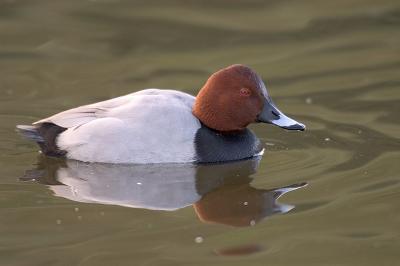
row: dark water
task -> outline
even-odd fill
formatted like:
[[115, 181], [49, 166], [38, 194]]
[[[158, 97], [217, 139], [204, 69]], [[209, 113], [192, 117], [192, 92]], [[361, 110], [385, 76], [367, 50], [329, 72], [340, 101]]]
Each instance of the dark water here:
[[[400, 5], [398, 1], [147, 1], [8, 1], [0, 3], [0, 265], [397, 265], [399, 261], [400, 235], [400, 151]], [[227, 166], [193, 167], [183, 166], [110, 168], [106, 166], [44, 160], [38, 155], [36, 146], [20, 138], [14, 131], [14, 125], [28, 123], [72, 107], [105, 99], [149, 87], [172, 88], [196, 94], [211, 72], [234, 63], [248, 64], [264, 78], [274, 100], [281, 109], [308, 126], [307, 132], [288, 132], [271, 126], [257, 125], [252, 128], [266, 144], [267, 150], [261, 161], [242, 162]]]

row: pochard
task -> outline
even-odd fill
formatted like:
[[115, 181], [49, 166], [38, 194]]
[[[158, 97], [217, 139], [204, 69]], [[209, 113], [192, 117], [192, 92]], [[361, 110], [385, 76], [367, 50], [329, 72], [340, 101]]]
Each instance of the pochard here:
[[258, 122], [273, 124], [288, 130], [305, 130], [304, 125], [286, 116], [274, 105], [260, 76], [247, 66], [236, 64], [220, 70], [211, 75], [196, 97], [176, 90], [147, 89], [112, 99], [71, 109], [38, 121], [29, 126], [20, 125], [16, 128], [27, 138], [36, 141], [45, 155], [64, 157], [86, 162], [146, 164], [153, 163], [210, 163], [240, 160], [260, 155], [265, 147], [250, 129], [246, 129], [249, 124]]

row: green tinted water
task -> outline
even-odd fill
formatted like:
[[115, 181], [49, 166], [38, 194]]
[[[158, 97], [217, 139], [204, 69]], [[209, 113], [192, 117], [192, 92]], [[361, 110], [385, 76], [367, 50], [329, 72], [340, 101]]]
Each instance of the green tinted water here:
[[[395, 265], [399, 262], [400, 234], [399, 120], [400, 92], [400, 4], [396, 1], [145, 1], [91, 1], [0, 1], [0, 265]], [[150, 87], [173, 88], [195, 94], [211, 72], [234, 63], [248, 64], [266, 80], [270, 93], [280, 109], [309, 126], [306, 132], [287, 132], [271, 126], [259, 125], [251, 127], [267, 145], [267, 151], [258, 165], [243, 173], [238, 167], [175, 170], [164, 168], [136, 175], [122, 170], [89, 169], [91, 174], [56, 162], [40, 161], [35, 145], [21, 139], [14, 131], [14, 125], [28, 123], [66, 109]], [[119, 200], [128, 205], [137, 194], [129, 191], [132, 180], [143, 185], [151, 178], [157, 181], [157, 173], [169, 176], [171, 172], [184, 173], [173, 188], [155, 182], [162, 192], [150, 198], [152, 206], [172, 202], [167, 193], [188, 195], [175, 211], [152, 210], [111, 205]], [[286, 194], [275, 203], [271, 190], [307, 181], [308, 186]], [[272, 215], [275, 204], [296, 206], [288, 212]], [[74, 173], [61, 178], [58, 166]], [[26, 173], [25, 180], [40, 175], [37, 182], [19, 180]]]

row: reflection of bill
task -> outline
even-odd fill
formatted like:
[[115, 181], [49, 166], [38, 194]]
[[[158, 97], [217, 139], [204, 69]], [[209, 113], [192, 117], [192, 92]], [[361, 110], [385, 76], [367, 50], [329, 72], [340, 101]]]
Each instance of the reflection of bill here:
[[286, 213], [295, 206], [277, 203], [277, 199], [285, 193], [305, 186], [305, 183], [269, 190], [255, 188], [250, 185], [251, 179], [250, 175], [256, 172], [259, 162], [259, 158], [229, 163], [200, 165], [186, 164], [119, 165], [109, 164], [90, 164], [77, 161], [59, 161], [43, 157], [38, 169], [27, 171], [27, 178], [33, 178], [48, 185], [55, 195], [61, 197], [80, 202], [107, 204], [146, 209], [171, 211], [193, 205], [201, 221], [236, 226], [246, 226], [253, 225], [268, 216], [279, 213]]

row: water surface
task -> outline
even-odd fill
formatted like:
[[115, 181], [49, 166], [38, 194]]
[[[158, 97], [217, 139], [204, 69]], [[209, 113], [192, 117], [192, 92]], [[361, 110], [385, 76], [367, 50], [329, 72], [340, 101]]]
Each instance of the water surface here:
[[[247, 1], [125, 1], [121, 0], [75, 1], [0, 1], [0, 265], [395, 265], [399, 262], [400, 234], [399, 120], [400, 110], [400, 4], [396, 1]], [[132, 169], [107, 175], [81, 173], [81, 168], [49, 162], [44, 165], [35, 145], [20, 138], [14, 131], [14, 125], [28, 123], [69, 108], [125, 94], [148, 87], [172, 88], [195, 94], [213, 71], [234, 63], [251, 65], [264, 79], [279, 109], [308, 125], [306, 132], [289, 132], [267, 125], [256, 125], [251, 127], [266, 145], [267, 151], [256, 167], [234, 178], [236, 168], [181, 169], [183, 178], [178, 178], [170, 190], [162, 184], [155, 201], [144, 206], [127, 187], [148, 181], [144, 176], [168, 173], [168, 168], [156, 169], [149, 174], [139, 169], [140, 180], [130, 178]], [[275, 202], [273, 191], [305, 182], [309, 185], [283, 195]], [[169, 191], [187, 191], [185, 199], [166, 206]], [[290, 206], [272, 214], [250, 205], [271, 202], [267, 207]], [[60, 166], [68, 178], [59, 178]], [[83, 189], [71, 194], [71, 187]], [[114, 171], [100, 168], [99, 173]], [[252, 223], [256, 213], [263, 213]], [[69, 197], [59, 191], [70, 191]], [[118, 192], [107, 190], [107, 185]]]

